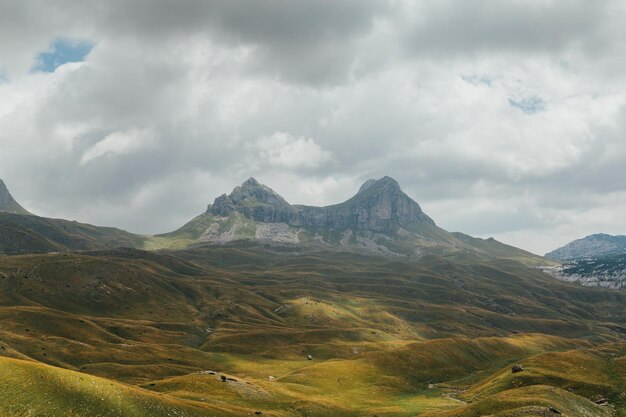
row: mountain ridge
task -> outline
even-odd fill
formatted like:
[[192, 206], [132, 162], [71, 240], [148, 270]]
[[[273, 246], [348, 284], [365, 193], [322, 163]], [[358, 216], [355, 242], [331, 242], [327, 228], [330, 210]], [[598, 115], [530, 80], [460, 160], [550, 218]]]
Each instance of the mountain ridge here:
[[403, 192], [397, 181], [390, 177], [384, 177], [377, 180], [367, 180], [354, 196], [344, 202], [323, 207], [291, 204], [269, 187], [251, 177], [228, 194], [221, 194], [204, 212], [173, 232], [149, 236], [137, 235], [119, 229], [89, 225], [60, 219], [53, 219], [27, 214], [0, 211], [0, 253], [15, 254], [110, 249], [121, 246], [149, 250], [177, 250], [206, 245], [222, 245], [241, 241], [280, 248], [286, 245], [299, 251], [324, 250], [393, 256], [421, 256], [429, 254], [445, 255], [471, 253], [485, 259], [498, 257], [516, 260], [531, 266], [550, 266], [552, 261], [496, 241], [475, 238], [459, 233], [451, 233], [437, 226], [413, 199]]

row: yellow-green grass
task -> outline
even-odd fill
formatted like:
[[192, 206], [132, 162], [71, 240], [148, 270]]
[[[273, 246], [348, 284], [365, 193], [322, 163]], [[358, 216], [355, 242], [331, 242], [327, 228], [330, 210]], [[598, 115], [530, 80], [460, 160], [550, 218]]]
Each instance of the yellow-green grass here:
[[287, 375], [279, 378], [278, 382], [286, 387], [287, 391], [294, 396], [302, 396], [329, 407], [344, 407], [361, 413], [368, 412], [379, 415], [408, 416], [428, 410], [437, 409], [450, 409], [458, 406], [458, 402], [453, 399], [443, 397], [436, 391], [428, 392], [417, 390], [401, 375], [394, 369], [382, 369], [362, 359], [355, 360], [341, 360], [327, 361], [309, 366]]
[[[622, 349], [621, 356], [622, 357], [618, 357], [613, 361], [613, 367], [610, 371], [618, 380], [617, 388], [620, 390], [618, 395], [616, 396], [618, 401], [621, 401], [617, 410], [617, 415], [620, 417], [626, 417], [626, 355]], [[614, 353], [617, 356], [620, 354]]]
[[583, 349], [564, 352], [546, 352], [525, 359], [520, 363], [525, 371], [513, 374], [510, 367], [505, 368], [465, 392], [463, 397], [470, 399], [483, 398], [508, 389], [517, 387], [542, 384], [547, 384], [572, 391], [587, 398], [600, 397], [609, 397], [618, 383], [609, 372], [611, 358], [603, 356], [591, 350]]
[[[158, 392], [178, 406], [213, 407], [235, 413], [262, 410], [265, 415], [288, 416], [410, 416], [435, 410], [448, 410], [462, 406], [461, 400], [486, 401], [516, 387], [507, 371], [514, 362], [528, 366], [528, 372], [515, 377], [525, 385], [552, 384], [582, 396], [607, 392], [616, 406], [624, 375], [619, 355], [599, 368], [606, 355], [615, 353], [622, 333], [626, 301], [624, 294], [561, 283], [514, 262], [487, 262], [468, 259], [427, 257], [418, 262], [332, 253], [297, 255], [240, 247], [201, 249], [178, 253], [148, 253], [134, 250], [0, 257], [0, 355], [37, 361], [96, 376]], [[598, 359], [588, 381], [557, 373], [558, 369], [576, 365], [581, 357]], [[217, 376], [197, 372], [213, 370], [238, 380], [222, 383]], [[604, 350], [590, 348], [605, 343]], [[572, 357], [557, 352], [575, 352]]]
[[172, 238], [174, 237], [169, 238], [157, 236], [147, 236], [144, 241], [142, 245], [141, 249], [150, 250], [160, 250], [164, 249], [175, 250], [183, 249], [191, 246], [196, 240], [183, 237]]
[[[232, 410], [233, 413], [205, 404], [197, 404], [118, 383], [113, 381], [54, 367], [26, 361], [4, 358], [0, 358], [0, 416], [13, 417], [100, 416], [105, 417], [173, 417], [234, 415], [239, 410]], [[239, 415], [246, 415], [242, 410]]]
[[566, 350], [575, 347], [586, 347], [591, 346], [588, 342], [538, 334], [525, 334], [502, 338], [496, 337], [471, 339], [467, 338], [459, 338], [439, 339], [410, 344], [388, 352], [374, 352], [365, 354], [368, 361], [375, 363], [382, 369], [396, 369], [416, 386], [423, 387], [429, 384], [438, 384], [444, 382], [467, 386], [478, 378], [487, 376], [486, 373], [496, 370], [517, 360], [540, 352]]
[[[143, 385], [144, 388], [191, 400], [228, 406], [233, 405], [256, 408], [266, 413], [270, 411], [278, 414], [295, 415], [293, 404], [298, 404], [302, 410], [307, 410], [306, 415], [322, 416], [331, 415], [356, 416], [371, 412], [383, 416], [409, 416], [429, 410], [443, 410], [458, 407], [460, 403], [456, 400], [440, 396], [439, 390], [432, 390], [427, 393], [415, 393], [399, 378], [382, 375], [379, 369], [369, 366], [362, 361], [329, 361], [302, 367], [297, 371], [282, 377], [259, 379], [247, 378], [227, 373], [206, 371], [183, 376], [154, 381]], [[220, 381], [222, 376], [230, 378], [224, 382]]]
[[534, 385], [505, 391], [455, 410], [447, 412], [424, 413], [423, 417], [481, 417], [485, 416], [500, 417], [552, 417], [556, 416], [571, 417], [612, 417], [612, 408], [597, 405], [588, 399], [559, 388], [546, 385]]

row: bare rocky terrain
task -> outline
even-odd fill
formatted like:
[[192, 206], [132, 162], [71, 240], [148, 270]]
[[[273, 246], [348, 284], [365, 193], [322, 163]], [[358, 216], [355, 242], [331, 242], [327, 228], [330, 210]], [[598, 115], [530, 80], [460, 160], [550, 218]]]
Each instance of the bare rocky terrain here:
[[616, 289], [626, 288], [626, 255], [614, 255], [612, 256], [606, 256], [569, 261], [560, 266], [543, 268], [543, 270], [558, 279], [563, 281], [574, 282], [587, 286], [601, 287], [605, 288]]

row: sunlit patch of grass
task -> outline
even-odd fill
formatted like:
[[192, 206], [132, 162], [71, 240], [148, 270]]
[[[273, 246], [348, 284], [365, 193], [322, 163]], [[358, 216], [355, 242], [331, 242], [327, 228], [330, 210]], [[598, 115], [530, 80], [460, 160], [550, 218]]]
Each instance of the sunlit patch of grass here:
[[597, 405], [590, 400], [562, 389], [544, 385], [537, 385], [513, 389], [505, 391], [460, 408], [447, 412], [426, 413], [423, 417], [479, 417], [483, 416], [506, 417], [521, 417], [561, 415], [575, 417], [611, 417], [612, 413], [610, 408]]
[[0, 415], [11, 416], [47, 417], [52, 416], [97, 416], [144, 417], [175, 416], [180, 417], [210, 415], [226, 415], [224, 411], [210, 407], [204, 409], [177, 399], [117, 383], [110, 380], [30, 362], [4, 358], [0, 358]]

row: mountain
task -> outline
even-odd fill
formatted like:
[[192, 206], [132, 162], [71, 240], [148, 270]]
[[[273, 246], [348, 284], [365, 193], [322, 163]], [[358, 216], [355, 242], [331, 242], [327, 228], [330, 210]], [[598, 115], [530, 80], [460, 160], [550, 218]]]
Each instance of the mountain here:
[[421, 210], [420, 206], [403, 192], [397, 182], [388, 176], [378, 180], [370, 180], [363, 185], [355, 196], [343, 203], [326, 207], [292, 206], [270, 188], [257, 182], [254, 178], [250, 178], [240, 186], [235, 188], [231, 194], [219, 196], [206, 212], [214, 215], [227, 217], [237, 212], [257, 222], [272, 223], [283, 223], [295, 227], [320, 229], [357, 230], [379, 233], [397, 233], [400, 229], [409, 230], [421, 224], [430, 227], [435, 227], [435, 223]]
[[115, 228], [97, 226], [59, 219], [53, 219], [29, 215], [0, 212], [0, 254], [44, 253], [71, 250], [85, 250], [108, 249], [121, 246], [134, 247], [143, 247], [146, 237], [137, 235]]
[[46, 218], [33, 215], [19, 205], [9, 192], [4, 182], [0, 178], [0, 254], [14, 254], [54, 252], [72, 250], [86, 250], [109, 249], [121, 246], [134, 247], [143, 247], [148, 238], [110, 227], [102, 227], [59, 219]]
[[23, 215], [8, 213], [0, 213], [0, 253], [10, 254], [55, 252], [70, 250], [86, 250], [109, 249], [122, 246], [129, 247], [143, 247], [147, 238], [142, 236], [133, 234], [116, 228], [95, 226], [61, 219], [53, 219], [29, 215]]
[[26, 215], [31, 214], [21, 206], [13, 197], [6, 186], [3, 180], [0, 178], [0, 212], [5, 212], [17, 214], [22, 214]]
[[591, 258], [612, 255], [626, 254], [626, 236], [614, 236], [606, 234], [595, 234], [581, 239], [575, 240], [560, 248], [546, 254], [546, 258], [563, 261], [576, 260], [587, 258]]
[[389, 176], [376, 180], [367, 180], [352, 198], [342, 203], [325, 207], [292, 205], [270, 188], [251, 178], [235, 188], [229, 195], [224, 194], [216, 198], [206, 211], [174, 232], [153, 236], [136, 235], [119, 229], [97, 226], [59, 219], [52, 219], [32, 215], [0, 212], [0, 253], [11, 254], [56, 252], [71, 250], [95, 250], [110, 249], [121, 246], [147, 250], [182, 249], [206, 245], [224, 245], [242, 241], [260, 245], [284, 246], [301, 251], [331, 250], [391, 256], [423, 256], [429, 254], [457, 254], [470, 253], [486, 259], [500, 258], [511, 259], [533, 266], [553, 265], [551, 261], [528, 252], [500, 243], [493, 239], [479, 239], [460, 233], [450, 233], [436, 225], [414, 200], [402, 191], [398, 183]]
[[516, 259], [529, 264], [546, 264], [546, 259], [500, 243], [492, 239], [486, 241], [458, 233], [453, 234], [437, 226], [430, 216], [424, 213], [419, 204], [403, 192], [397, 181], [387, 176], [376, 180], [372, 179], [365, 182], [353, 197], [342, 203], [324, 207], [292, 205], [272, 189], [251, 178], [235, 188], [229, 195], [224, 194], [216, 198], [206, 211], [176, 231], [154, 237], [149, 244], [154, 248], [180, 248], [204, 244], [222, 244], [245, 240], [266, 244], [295, 245], [301, 248], [327, 249], [398, 256], [421, 256], [427, 254], [447, 254], [469, 252], [483, 256]]

